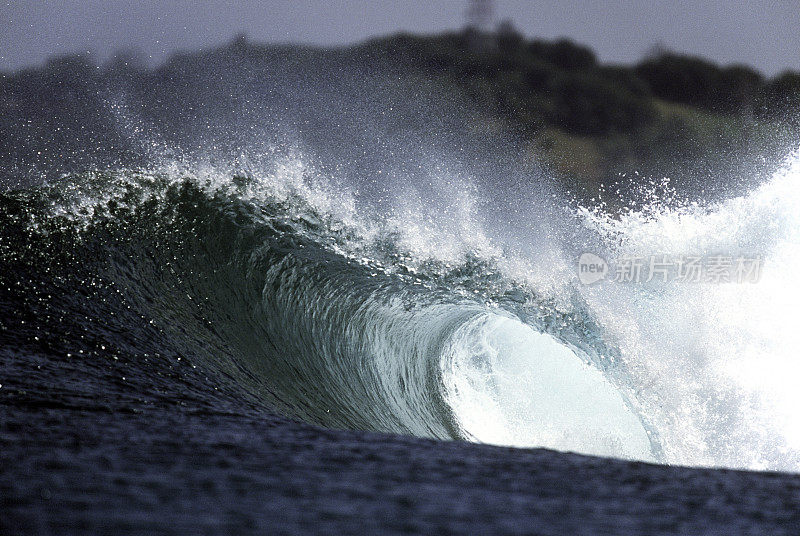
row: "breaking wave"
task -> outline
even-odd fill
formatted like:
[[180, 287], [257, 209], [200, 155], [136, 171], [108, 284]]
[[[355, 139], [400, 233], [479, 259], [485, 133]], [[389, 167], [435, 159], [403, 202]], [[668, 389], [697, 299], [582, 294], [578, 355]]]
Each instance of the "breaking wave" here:
[[[794, 268], [800, 260], [799, 158], [790, 158], [782, 171], [744, 196], [708, 205], [651, 203], [642, 209], [613, 214], [552, 198], [531, 208], [530, 226], [492, 220], [475, 185], [451, 178], [436, 185], [437, 199], [411, 189], [367, 208], [356, 194], [296, 157], [274, 159], [271, 168], [245, 174], [212, 166], [143, 168], [71, 174], [52, 184], [4, 193], [0, 199], [0, 260], [5, 316], [20, 310], [37, 319], [36, 336], [64, 359], [141, 359], [145, 356], [177, 356], [206, 372], [210, 388], [225, 381], [276, 412], [324, 426], [553, 449], [675, 464], [784, 469], [800, 469], [800, 430], [793, 412], [798, 405], [795, 314], [799, 290]], [[578, 282], [575, 261], [584, 250], [609, 258], [627, 255], [757, 253], [766, 259], [758, 284], [601, 283], [587, 287]]]

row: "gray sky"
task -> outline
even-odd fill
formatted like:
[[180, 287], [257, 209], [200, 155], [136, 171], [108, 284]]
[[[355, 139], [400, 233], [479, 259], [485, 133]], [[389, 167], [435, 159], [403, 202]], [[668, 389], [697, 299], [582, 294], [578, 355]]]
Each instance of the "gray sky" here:
[[[214, 0], [161, 2], [150, 0], [0, 0], [0, 69], [9, 70], [40, 63], [53, 53], [91, 51], [103, 59], [119, 48], [139, 48], [158, 63], [177, 49], [189, 50], [225, 42], [238, 32], [246, 32], [253, 41], [280, 42], [304, 42], [324, 45], [350, 43], [372, 36], [399, 31], [433, 32], [462, 26], [466, 0], [403, 1], [399, 0], [250, 0], [230, 1]], [[800, 0], [495, 0], [497, 19], [509, 18], [528, 36], [551, 38], [566, 36], [591, 46], [603, 61], [629, 63], [637, 60], [657, 41], [672, 49], [702, 55], [722, 63], [744, 62], [772, 75], [789, 68], [800, 71]]]

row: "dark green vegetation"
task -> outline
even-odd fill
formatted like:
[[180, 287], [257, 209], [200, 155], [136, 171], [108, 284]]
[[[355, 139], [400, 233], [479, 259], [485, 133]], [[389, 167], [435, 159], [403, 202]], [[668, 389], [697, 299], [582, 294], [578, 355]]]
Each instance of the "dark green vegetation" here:
[[[218, 134], [204, 144], [216, 146], [234, 130], [231, 123], [213, 122], [222, 117], [259, 117], [258, 125], [270, 120], [266, 109], [280, 109], [299, 95], [336, 91], [360, 77], [390, 72], [396, 85], [434, 87], [469, 104], [463, 118], [446, 118], [471, 132], [507, 132], [523, 157], [548, 164], [571, 187], [593, 195], [603, 183], [611, 184], [621, 175], [641, 174], [658, 180], [668, 175], [680, 187], [681, 180], [698, 185], [714, 183], [711, 174], [734, 186], [759, 173], [768, 173], [800, 139], [800, 73], [788, 72], [770, 80], [745, 65], [722, 67], [702, 59], [656, 50], [635, 66], [601, 65], [591, 49], [565, 40], [553, 42], [526, 39], [507, 25], [493, 35], [479, 34], [468, 30], [432, 36], [400, 35], [376, 39], [356, 46], [332, 50], [252, 44], [242, 36], [221, 48], [173, 56], [167, 63], [152, 71], [133, 55], [120, 55], [101, 68], [82, 56], [55, 58], [41, 68], [0, 75], [0, 169], [24, 174], [46, 162], [74, 163], [68, 171], [103, 162], [124, 162], [141, 157], [141, 147], [120, 129], [119, 96], [124, 95], [124, 111], [160, 130], [161, 140], [168, 144], [190, 141], [197, 148], [197, 132]], [[402, 115], [409, 94], [398, 91], [396, 95], [355, 95], [354, 109], [367, 100], [396, 99], [395, 114]], [[281, 78], [295, 87], [282, 93], [264, 82]], [[431, 97], [416, 104], [429, 107]]]
[[770, 80], [745, 65], [720, 66], [703, 59], [656, 49], [635, 66], [601, 65], [592, 50], [568, 40], [553, 41], [527, 40], [507, 25], [494, 35], [482, 35], [469, 31], [427, 37], [403, 35], [375, 40], [361, 47], [365, 50], [378, 50], [434, 76], [441, 75], [460, 85], [489, 116], [501, 116], [519, 129], [530, 151], [582, 184], [595, 187], [621, 173], [637, 172], [658, 177], [668, 174], [692, 174], [758, 171], [760, 162], [774, 160], [789, 147], [796, 146], [800, 128], [800, 73], [787, 72]]

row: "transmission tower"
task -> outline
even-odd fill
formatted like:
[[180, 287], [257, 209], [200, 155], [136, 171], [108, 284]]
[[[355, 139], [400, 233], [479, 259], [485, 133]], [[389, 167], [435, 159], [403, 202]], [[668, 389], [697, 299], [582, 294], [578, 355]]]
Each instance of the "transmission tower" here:
[[494, 19], [494, 4], [493, 0], [469, 0], [466, 12], [466, 19], [467, 27], [483, 32], [488, 32], [492, 30]]

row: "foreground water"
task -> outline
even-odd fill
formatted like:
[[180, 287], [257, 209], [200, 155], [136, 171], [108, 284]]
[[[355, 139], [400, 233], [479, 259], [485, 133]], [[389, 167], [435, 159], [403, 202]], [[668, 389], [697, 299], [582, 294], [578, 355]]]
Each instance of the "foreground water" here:
[[196, 369], [169, 356], [96, 362], [89, 359], [62, 360], [48, 344], [36, 344], [34, 324], [17, 332], [30, 342], [4, 347], [0, 367], [4, 384], [0, 391], [0, 465], [4, 477], [0, 483], [0, 530], [5, 534], [142, 534], [233, 533], [242, 534], [363, 533], [629, 534], [794, 534], [799, 523], [800, 479], [797, 475], [672, 467], [589, 457], [542, 450], [524, 450], [361, 432], [327, 430], [282, 419], [247, 400], [239, 391], [210, 380]]

